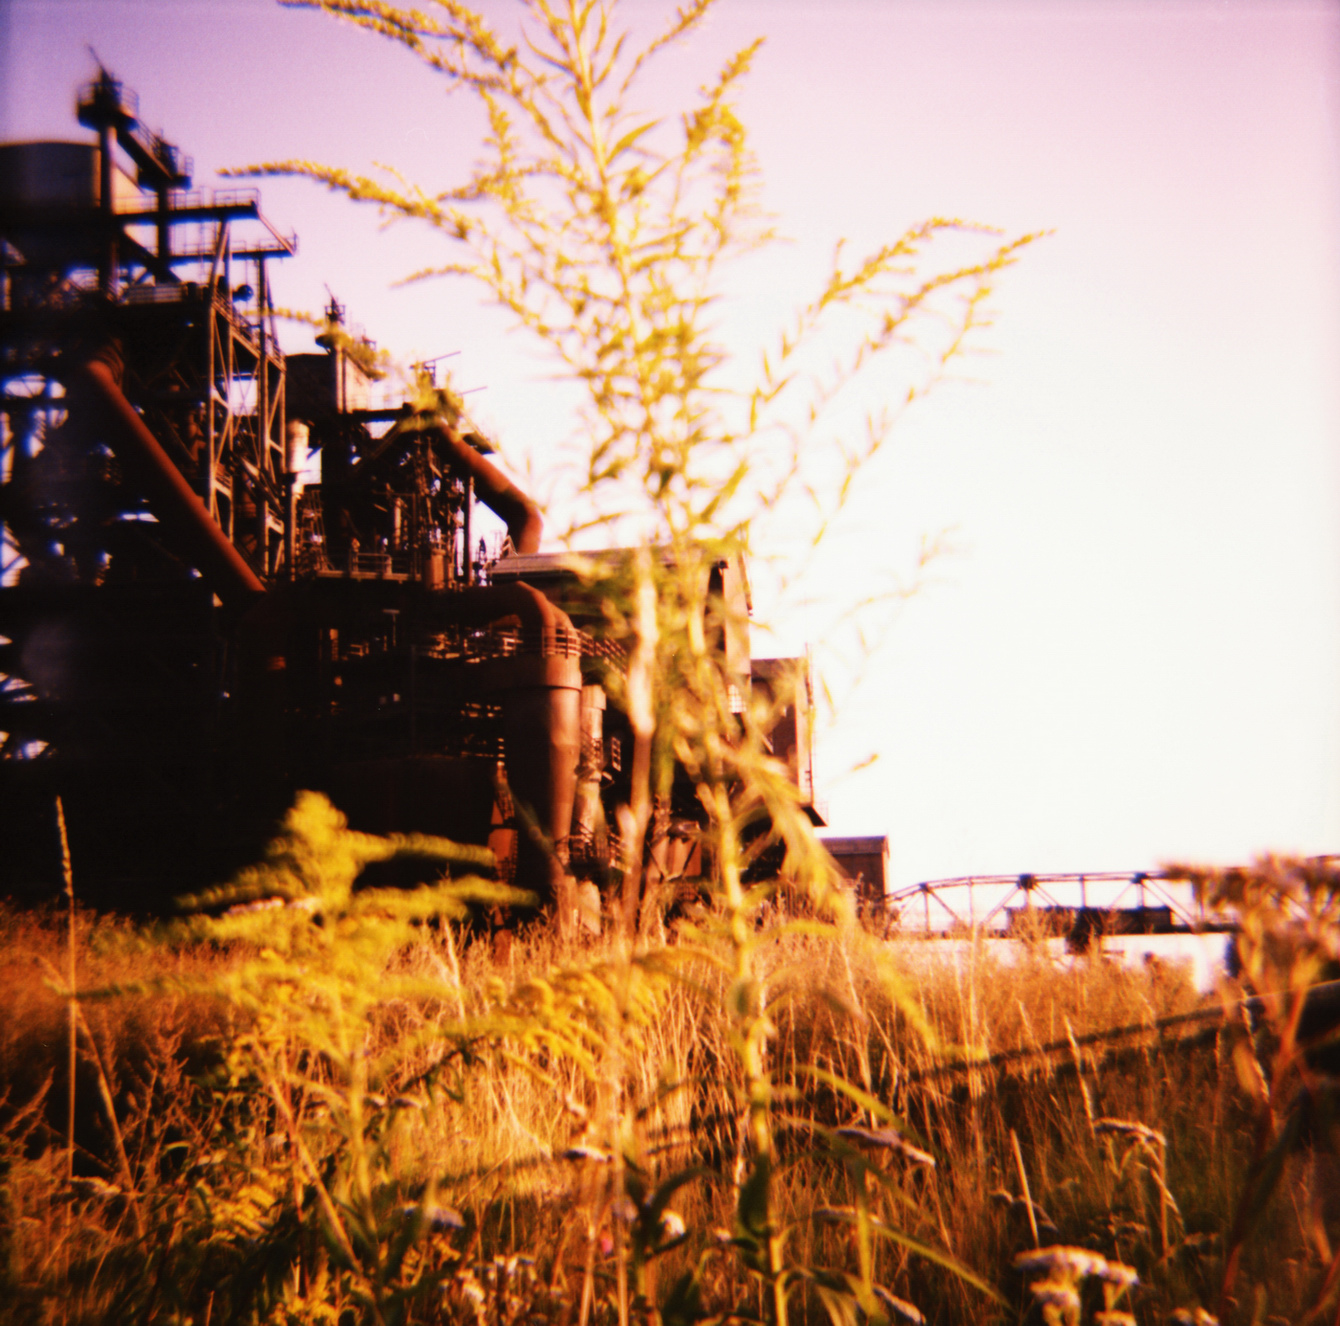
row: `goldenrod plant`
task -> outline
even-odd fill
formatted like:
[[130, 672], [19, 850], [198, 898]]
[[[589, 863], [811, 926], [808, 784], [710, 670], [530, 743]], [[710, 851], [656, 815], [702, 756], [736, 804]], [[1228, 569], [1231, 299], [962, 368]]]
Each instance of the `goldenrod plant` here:
[[[482, 157], [466, 181], [431, 194], [388, 167], [372, 174], [304, 160], [264, 162], [243, 173], [303, 176], [397, 220], [426, 224], [444, 239], [444, 261], [412, 278], [467, 277], [511, 313], [583, 389], [570, 537], [605, 533], [663, 553], [630, 559], [603, 588], [632, 647], [624, 702], [634, 731], [633, 786], [624, 831], [630, 870], [638, 871], [654, 793], [680, 738], [702, 744], [696, 729], [729, 736], [739, 725], [731, 682], [703, 622], [724, 606], [707, 604], [708, 566], [750, 548], [750, 533], [788, 497], [814, 506], [810, 527], [817, 537], [849, 496], [854, 477], [884, 446], [896, 415], [973, 344], [996, 279], [1037, 236], [1004, 237], [987, 227], [936, 217], [861, 258], [850, 259], [840, 243], [817, 291], [765, 352], [752, 382], [714, 332], [729, 263], [776, 238], [760, 208], [758, 171], [735, 103], [762, 40], [735, 53], [680, 114], [655, 111], [640, 100], [651, 67], [705, 23], [717, 0], [696, 0], [673, 11], [651, 38], [642, 30], [649, 17], [600, 0], [523, 4], [517, 31], [453, 0], [414, 10], [372, 0], [296, 0], [395, 41], [483, 109], [488, 127]], [[832, 425], [833, 410], [856, 379], [887, 360], [896, 366], [884, 402], [855, 440]], [[680, 735], [674, 722], [696, 704], [701, 717]], [[720, 763], [721, 753], [704, 751], [700, 764]], [[624, 907], [631, 925], [632, 876]]]
[[[1317, 1321], [1337, 1241], [1333, 1153], [1322, 1135], [1294, 1134], [1244, 1242], [1230, 1305], [1217, 1309], [1227, 1252], [1243, 1192], [1263, 1192], [1255, 1163], [1261, 1102], [1234, 1047], [1247, 1038], [1240, 998], [1199, 997], [1183, 972], [1153, 965], [1128, 968], [1099, 955], [1064, 965], [1038, 951], [1008, 962], [987, 942], [946, 964], [921, 940], [893, 938], [886, 947], [912, 989], [898, 998], [871, 947], [780, 922], [751, 955], [771, 1033], [765, 1042], [774, 1165], [740, 1200], [756, 1172], [730, 967], [706, 940], [625, 948], [613, 939], [564, 944], [540, 924], [497, 946], [457, 922], [410, 920], [379, 968], [366, 947], [355, 974], [371, 1027], [360, 1140], [330, 1023], [316, 1014], [331, 987], [316, 966], [320, 933], [294, 944], [292, 999], [226, 998], [239, 967], [278, 976], [287, 960], [267, 943], [267, 922], [325, 927], [317, 912], [281, 905], [228, 917], [218, 901], [216, 923], [190, 916], [174, 938], [80, 909], [76, 915], [80, 1026], [73, 1181], [66, 1178], [67, 913], [0, 912], [0, 1284], [0, 1321], [375, 1321], [438, 1322], [619, 1321], [621, 1289], [629, 1320], [683, 1322], [768, 1316], [773, 1284], [748, 1264], [768, 1252], [758, 1228], [763, 1197], [780, 1234], [791, 1321], [860, 1320], [872, 1299], [891, 1321], [1030, 1323], [1078, 1309], [1082, 1321]], [[356, 1255], [346, 1256], [295, 1137], [304, 1145]], [[1139, 1276], [1127, 1285], [1095, 1274], [1098, 1259]], [[1258, 1028], [1261, 1071], [1271, 1080], [1270, 1039]]]
[[[186, 918], [163, 931], [158, 941], [174, 949], [212, 948], [229, 956], [202, 981], [186, 975], [145, 983], [116, 982], [85, 993], [86, 1001], [153, 991], [206, 1000], [221, 1007], [231, 1027], [193, 1104], [209, 1125], [203, 1135], [167, 1143], [164, 1155], [180, 1149], [187, 1163], [168, 1167], [175, 1184], [143, 1165], [137, 1177], [127, 1156], [100, 1056], [97, 1074], [120, 1161], [120, 1188], [99, 1195], [125, 1202], [142, 1237], [157, 1240], [143, 1253], [146, 1275], [124, 1275], [112, 1300], [120, 1319], [151, 1319], [207, 1292], [223, 1319], [333, 1320], [340, 1305], [385, 1326], [410, 1319], [415, 1304], [434, 1292], [459, 1259], [444, 1242], [463, 1221], [437, 1199], [435, 1173], [407, 1174], [395, 1161], [407, 1117], [427, 1109], [438, 1077], [497, 1029], [445, 1019], [446, 1026], [406, 1026], [404, 1009], [427, 1014], [460, 998], [449, 972], [424, 971], [409, 961], [427, 927], [462, 921], [473, 904], [529, 906], [534, 897], [480, 876], [495, 865], [490, 851], [420, 834], [379, 838], [349, 830], [343, 815], [318, 793], [301, 793], [261, 861], [224, 886], [178, 900]], [[368, 864], [409, 857], [465, 872], [414, 888], [354, 887]], [[146, 1217], [141, 1184], [154, 1186], [154, 1210]], [[82, 1272], [97, 1279], [103, 1263]]]
[[1299, 1217], [1321, 1263], [1304, 1321], [1333, 1320], [1340, 1307], [1340, 1247], [1336, 1246], [1335, 1180], [1340, 1164], [1340, 1124], [1336, 1083], [1340, 1060], [1340, 862], [1334, 856], [1306, 859], [1267, 856], [1244, 868], [1172, 867], [1171, 876], [1192, 882], [1204, 908], [1233, 916], [1237, 924], [1234, 952], [1245, 999], [1234, 1004], [1233, 1064], [1241, 1085], [1256, 1111], [1252, 1160], [1236, 1202], [1227, 1236], [1219, 1294], [1220, 1317], [1226, 1316], [1241, 1291], [1244, 1266], [1291, 1168], [1304, 1170], [1306, 1197]]
[[[713, 328], [728, 263], [775, 238], [760, 205], [758, 172], [736, 101], [762, 40], [735, 52], [681, 114], [658, 113], [640, 100], [652, 65], [706, 22], [716, 0], [694, 0], [672, 12], [653, 36], [642, 30], [646, 16], [601, 0], [527, 0], [516, 32], [453, 0], [414, 10], [375, 0], [297, 0], [397, 43], [484, 109], [488, 128], [482, 159], [458, 187], [430, 194], [388, 168], [373, 174], [302, 160], [263, 162], [246, 173], [306, 177], [394, 219], [426, 223], [444, 239], [444, 261], [414, 278], [468, 277], [533, 333], [583, 391], [573, 537], [599, 532], [637, 544], [621, 562], [574, 557], [573, 565], [600, 598], [610, 634], [627, 645], [627, 672], [613, 686], [633, 732], [631, 796], [618, 813], [623, 875], [619, 920], [625, 963], [658, 925], [656, 899], [643, 897], [644, 854], [655, 804], [667, 802], [678, 767], [700, 803], [711, 908], [680, 944], [720, 970], [735, 1062], [740, 1138], [732, 1248], [761, 1284], [768, 1318], [783, 1324], [802, 1269], [789, 1265], [775, 1199], [777, 1087], [770, 1052], [779, 993], [768, 989], [761, 956], [797, 930], [846, 945], [857, 942], [853, 911], [784, 767], [768, 750], [768, 707], [747, 702], [748, 679], [733, 675], [725, 643], [740, 610], [711, 591], [711, 566], [750, 551], [750, 532], [778, 504], [804, 490], [813, 500], [816, 538], [846, 500], [857, 472], [883, 448], [898, 409], [916, 399], [967, 346], [982, 323], [995, 280], [1037, 236], [1005, 237], [984, 226], [933, 218], [857, 260], [838, 243], [829, 272], [767, 351], [749, 384]], [[919, 357], [855, 440], [829, 427], [834, 406], [860, 374], [914, 346]], [[748, 865], [766, 847], [782, 854], [776, 879], [751, 886]], [[619, 1079], [625, 1034], [616, 1018], [606, 1044], [611, 1081]], [[616, 1190], [622, 1182], [620, 1128], [613, 1119], [600, 1143], [612, 1151]], [[622, 1235], [617, 1235], [620, 1322], [629, 1319]], [[864, 1253], [861, 1308], [880, 1318]], [[783, 684], [772, 704], [791, 701]]]

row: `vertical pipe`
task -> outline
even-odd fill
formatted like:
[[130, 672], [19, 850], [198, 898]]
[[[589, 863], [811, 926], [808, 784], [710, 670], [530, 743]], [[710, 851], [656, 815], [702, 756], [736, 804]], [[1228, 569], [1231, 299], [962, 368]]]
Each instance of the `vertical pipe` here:
[[474, 497], [474, 482], [473, 475], [467, 475], [465, 482], [465, 492], [463, 514], [463, 577], [466, 585], [473, 585], [475, 581], [472, 560], [472, 509]]
[[157, 236], [156, 253], [165, 270], [170, 271], [171, 247], [169, 217], [169, 186], [163, 183], [157, 190]]
[[283, 475], [284, 501], [282, 541], [282, 558], [286, 571], [285, 578], [291, 581], [295, 578], [296, 534], [296, 506], [295, 475], [291, 470]]
[[[218, 391], [224, 424], [224, 435], [221, 440], [220, 451], [229, 453], [230, 465], [231, 499], [229, 506], [228, 536], [235, 542], [237, 537], [236, 521], [239, 502], [239, 491], [243, 485], [243, 474], [237, 445], [236, 422], [232, 413], [231, 387], [234, 379], [235, 361], [235, 349], [231, 321], [225, 318], [221, 331], [226, 340], [226, 345], [216, 338], [216, 347], [220, 352], [218, 379], [222, 384]], [[231, 254], [231, 233], [229, 224], [226, 219], [223, 223], [222, 260], [222, 279], [225, 288], [230, 288]], [[216, 292], [211, 290], [211, 320], [216, 318], [215, 306]]]
[[[263, 577], [273, 572], [269, 552], [269, 521], [268, 490], [263, 478], [273, 470], [269, 421], [269, 379], [264, 320], [262, 315], [258, 320], [256, 329], [257, 357], [256, 426], [258, 475], [256, 489], [256, 505], [258, 521], [258, 548], [260, 573]], [[257, 310], [263, 310], [265, 301], [264, 262], [257, 258]]]
[[577, 789], [581, 723], [581, 676], [575, 659], [517, 659], [526, 665], [541, 663], [546, 684], [513, 686], [502, 693], [505, 759], [508, 783], [518, 808], [517, 883], [536, 892], [547, 907], [563, 903], [569, 838]]
[[[206, 343], [205, 386], [206, 434], [206, 467], [204, 499], [207, 511], [217, 522], [218, 516], [217, 472], [218, 458], [214, 396], [215, 329], [212, 302], [212, 294], [206, 291], [207, 306], [206, 313], [207, 330]], [[231, 513], [227, 531], [231, 537]]]
[[257, 304], [258, 316], [256, 329], [258, 382], [257, 387], [257, 415], [260, 454], [258, 460], [263, 470], [271, 464], [269, 404], [269, 382], [266, 335], [263, 314], [266, 300], [265, 269], [264, 261], [258, 257], [256, 262], [257, 272]]
[[603, 713], [606, 707], [606, 695], [600, 684], [583, 684], [580, 703], [580, 738], [574, 806], [572, 820], [572, 835], [584, 850], [594, 843], [601, 829], [602, 815], [600, 792], [603, 767]]
[[113, 153], [116, 142], [116, 131], [105, 115], [99, 127], [99, 187], [100, 191], [99, 208], [105, 230], [105, 243], [102, 266], [99, 275], [100, 292], [109, 298], [114, 297], [116, 292], [116, 271], [119, 257], [115, 222], [114, 197], [114, 164]]
[[284, 556], [288, 580], [296, 578], [296, 513], [297, 499], [296, 480], [299, 467], [300, 449], [304, 457], [307, 449], [306, 437], [307, 427], [296, 420], [286, 426], [285, 434], [284, 513]]
[[456, 513], [448, 502], [445, 511], [445, 545], [443, 552], [445, 577], [447, 585], [455, 585], [457, 581], [457, 537], [458, 525]]

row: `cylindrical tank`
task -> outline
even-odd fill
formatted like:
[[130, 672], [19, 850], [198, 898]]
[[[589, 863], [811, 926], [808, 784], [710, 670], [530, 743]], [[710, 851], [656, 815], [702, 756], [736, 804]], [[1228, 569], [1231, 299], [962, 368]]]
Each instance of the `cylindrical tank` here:
[[99, 147], [92, 143], [41, 141], [0, 145], [0, 206], [9, 211], [37, 209], [93, 209], [99, 204]]
[[577, 658], [521, 656], [492, 666], [509, 683], [501, 694], [506, 773], [518, 815], [516, 884], [536, 892], [545, 906], [563, 905], [570, 828], [574, 809], [581, 738], [582, 679]]
[[[7, 229], [6, 238], [20, 250], [28, 266], [38, 268], [71, 259], [96, 257], [99, 240], [96, 228], [54, 229], [48, 223], [53, 212], [87, 213], [93, 220], [100, 202], [100, 149], [95, 143], [37, 141], [0, 145], [0, 209], [17, 219], [27, 212], [34, 218], [31, 227], [16, 219]], [[131, 178], [118, 167], [113, 172], [113, 204], [124, 210], [139, 201], [141, 193]]]
[[[0, 205], [9, 211], [60, 209], [94, 209], [100, 205], [100, 148], [95, 142], [34, 141], [0, 145]], [[140, 204], [142, 193], [132, 177], [114, 164], [113, 202], [120, 211]]]

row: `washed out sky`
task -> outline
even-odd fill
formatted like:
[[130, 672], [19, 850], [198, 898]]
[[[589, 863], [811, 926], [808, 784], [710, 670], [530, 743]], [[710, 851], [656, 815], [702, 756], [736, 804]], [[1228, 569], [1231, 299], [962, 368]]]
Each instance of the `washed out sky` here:
[[[890, 834], [895, 883], [980, 872], [1142, 870], [1174, 857], [1233, 862], [1263, 851], [1340, 851], [1340, 5], [1283, 1], [882, 3], [727, 0], [701, 36], [675, 52], [654, 93], [670, 96], [710, 76], [731, 48], [768, 37], [741, 104], [766, 181], [764, 201], [789, 242], [740, 272], [721, 329], [742, 356], [816, 286], [835, 238], [868, 249], [933, 213], [1051, 234], [1000, 281], [982, 355], [902, 421], [895, 446], [870, 471], [821, 567], [827, 599], [857, 595], [908, 573], [920, 537], [945, 531], [948, 548], [921, 591], [895, 614], [852, 691], [850, 643], [827, 634], [823, 608], [778, 610], [760, 574], [758, 654], [815, 649], [816, 666], [845, 700], [819, 744], [819, 768], [836, 832]], [[89, 48], [138, 95], [144, 120], [194, 156], [199, 186], [222, 168], [286, 156], [360, 167], [382, 160], [433, 186], [458, 180], [473, 158], [481, 127], [471, 107], [393, 46], [319, 16], [254, 0], [0, 0], [0, 139], [80, 139], [73, 94], [96, 70]], [[318, 311], [328, 284], [368, 333], [403, 360], [455, 351], [453, 378], [508, 460], [542, 477], [571, 427], [571, 397], [505, 318], [445, 281], [393, 290], [395, 280], [445, 255], [433, 236], [378, 220], [299, 181], [264, 181], [264, 212], [300, 237], [300, 255], [274, 270], [279, 302]], [[506, 30], [518, 6], [490, 0], [483, 8]], [[629, 13], [649, 25], [665, 7], [636, 0]], [[295, 328], [288, 349], [309, 349], [309, 335]]]

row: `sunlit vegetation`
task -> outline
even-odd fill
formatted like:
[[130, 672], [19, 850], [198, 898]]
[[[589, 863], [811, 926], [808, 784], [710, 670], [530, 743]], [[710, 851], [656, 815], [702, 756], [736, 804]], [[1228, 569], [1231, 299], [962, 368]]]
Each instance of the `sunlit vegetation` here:
[[[711, 336], [721, 263], [765, 239], [751, 154], [733, 102], [756, 48], [731, 59], [685, 115], [648, 118], [630, 101], [646, 63], [699, 26], [711, 2], [688, 3], [650, 43], [625, 42], [608, 6], [531, 2], [526, 43], [510, 43], [455, 3], [421, 14], [366, 0], [318, 6], [392, 38], [485, 106], [490, 134], [479, 170], [456, 191], [432, 198], [396, 180], [300, 162], [270, 164], [438, 230], [449, 249], [442, 270], [474, 278], [542, 340], [589, 394], [575, 479], [588, 534], [632, 532], [633, 556], [576, 563], [628, 663], [609, 688], [633, 731], [631, 794], [615, 820], [621, 847], [600, 937], [573, 935], [495, 881], [490, 853], [428, 838], [369, 839], [318, 796], [300, 795], [266, 858], [223, 888], [184, 901], [178, 921], [148, 928], [76, 912], [4, 915], [0, 1230], [4, 1312], [21, 1321], [495, 1323], [1025, 1321], [1332, 1320], [1340, 1288], [1332, 1095], [1301, 1032], [1302, 998], [1336, 956], [1335, 872], [1269, 863], [1254, 874], [1198, 881], [1245, 916], [1245, 978], [1276, 997], [1245, 1005], [1237, 987], [1204, 1005], [1178, 970], [1125, 971], [1096, 956], [1062, 970], [1035, 944], [1006, 966], [984, 940], [958, 965], [932, 961], [930, 946], [867, 933], [768, 739], [771, 706], [740, 693], [723, 640], [740, 624], [710, 587], [709, 564], [748, 552], [762, 516], [797, 494], [818, 538], [905, 406], [961, 355], [984, 323], [992, 285], [1032, 239], [934, 219], [860, 260], [842, 252], [746, 387], [720, 374], [727, 357]], [[675, 780], [691, 789], [705, 871], [689, 905], [642, 890], [648, 833]], [[830, 407], [860, 372], [887, 363], [910, 372], [854, 441], [830, 429]], [[361, 880], [362, 866], [403, 853], [443, 864], [440, 881], [402, 890]]]
[[[422, 893], [332, 888], [323, 863], [339, 850], [339, 818], [309, 799], [263, 869], [287, 885], [219, 912], [155, 930], [76, 913], [77, 1001], [73, 1138], [67, 1134], [67, 914], [3, 914], [3, 1240], [7, 1319], [22, 1321], [677, 1321], [771, 1319], [780, 1295], [791, 1320], [1065, 1321], [1330, 1320], [1336, 1305], [1336, 1137], [1323, 1051], [1298, 1012], [1334, 923], [1299, 927], [1274, 892], [1331, 907], [1339, 879], [1279, 863], [1241, 879], [1261, 881], [1243, 978], [1274, 972], [1284, 998], [1245, 1005], [1235, 984], [1206, 1001], [1178, 968], [1126, 969], [1096, 954], [1065, 969], [1038, 943], [1004, 965], [989, 940], [952, 964], [922, 940], [875, 944], [857, 928], [817, 933], [778, 891], [750, 924], [762, 1031], [750, 1066], [719, 909], [679, 920], [631, 950], [617, 940], [557, 941], [541, 927], [499, 940], [482, 921], [440, 919], [483, 887], [464, 879], [442, 885], [430, 922]], [[759, 1179], [749, 1092], [767, 1094], [774, 1162]], [[771, 1270], [765, 1221], [775, 1223], [782, 1267]]]

